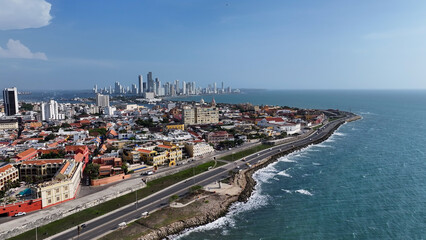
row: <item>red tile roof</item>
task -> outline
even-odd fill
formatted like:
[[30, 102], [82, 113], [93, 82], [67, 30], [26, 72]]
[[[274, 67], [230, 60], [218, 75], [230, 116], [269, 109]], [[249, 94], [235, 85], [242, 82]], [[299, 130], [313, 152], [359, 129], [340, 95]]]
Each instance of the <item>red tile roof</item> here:
[[29, 164], [36, 165], [41, 165], [57, 163], [61, 163], [65, 160], [63, 159], [44, 159], [42, 160], [32, 160], [24, 161], [20, 164], [25, 165], [31, 165]]
[[158, 145], [157, 147], [161, 148], [165, 148], [170, 149], [172, 148], [172, 146], [162, 145]]
[[153, 150], [140, 149], [136, 150], [143, 153], [151, 153], [152, 151]]
[[0, 167], [0, 173], [4, 172], [13, 167], [11, 166], [13, 165], [8, 164], [2, 167]]
[[30, 148], [26, 150], [25, 151], [18, 154], [15, 156], [18, 157], [20, 159], [30, 157], [33, 155], [35, 156], [37, 154], [37, 150], [33, 148]]
[[268, 117], [264, 118], [269, 122], [270, 121], [280, 122], [284, 122], [285, 121], [281, 118], [273, 117]]

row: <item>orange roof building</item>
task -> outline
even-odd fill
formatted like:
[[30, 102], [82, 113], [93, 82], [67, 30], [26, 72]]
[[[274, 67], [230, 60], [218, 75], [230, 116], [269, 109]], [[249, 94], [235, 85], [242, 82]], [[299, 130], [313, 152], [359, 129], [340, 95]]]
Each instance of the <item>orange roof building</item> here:
[[18, 162], [23, 161], [30, 160], [36, 157], [38, 152], [37, 150], [33, 148], [30, 148], [26, 150], [25, 151], [20, 153], [16, 155], [16, 161]]

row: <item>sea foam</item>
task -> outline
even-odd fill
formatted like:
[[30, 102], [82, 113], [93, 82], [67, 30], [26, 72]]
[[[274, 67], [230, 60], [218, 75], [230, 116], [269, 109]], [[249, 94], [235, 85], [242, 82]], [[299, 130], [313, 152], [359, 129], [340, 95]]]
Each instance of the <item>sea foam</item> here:
[[303, 189], [300, 189], [295, 191], [296, 192], [304, 195], [313, 196], [313, 194], [308, 191]]

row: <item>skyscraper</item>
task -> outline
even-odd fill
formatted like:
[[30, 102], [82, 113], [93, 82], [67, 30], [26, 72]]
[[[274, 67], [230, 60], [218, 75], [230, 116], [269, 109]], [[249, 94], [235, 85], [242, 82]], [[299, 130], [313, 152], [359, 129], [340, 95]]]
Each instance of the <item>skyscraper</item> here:
[[154, 91], [156, 95], [160, 95], [161, 82], [157, 77], [155, 80], [155, 86]]
[[179, 80], [175, 80], [175, 88], [176, 94], [179, 94], [180, 92]]
[[6, 116], [10, 116], [15, 115], [18, 113], [18, 97], [17, 88], [15, 87], [11, 88], [5, 88], [3, 92], [4, 105], [5, 111]]
[[186, 83], [184, 80], [182, 83], [182, 94], [185, 95], [186, 95], [187, 91], [186, 87]]
[[120, 94], [122, 91], [122, 87], [119, 82], [115, 82], [115, 89], [114, 93], [116, 94]]
[[143, 77], [144, 76], [140, 75], [138, 76], [139, 80], [139, 83], [138, 81], [139, 85], [139, 94], [142, 95], [143, 91], [144, 93], [143, 84]]
[[154, 81], [152, 77], [152, 72], [149, 72], [147, 75], [147, 91], [149, 92], [153, 92], [154, 90]]

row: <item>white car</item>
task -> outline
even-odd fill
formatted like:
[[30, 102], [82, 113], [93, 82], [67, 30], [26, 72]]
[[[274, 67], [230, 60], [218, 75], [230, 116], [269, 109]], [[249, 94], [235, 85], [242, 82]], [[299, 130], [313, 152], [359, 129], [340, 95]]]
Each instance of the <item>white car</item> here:
[[26, 212], [19, 212], [14, 215], [15, 217], [22, 216], [26, 215]]

